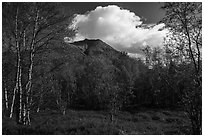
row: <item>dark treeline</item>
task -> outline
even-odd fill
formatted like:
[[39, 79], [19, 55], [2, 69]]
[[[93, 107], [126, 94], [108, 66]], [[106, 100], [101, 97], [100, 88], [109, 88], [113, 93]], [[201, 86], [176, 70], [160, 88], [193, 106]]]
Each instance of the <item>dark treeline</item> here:
[[127, 53], [117, 51], [100, 40], [86, 40], [76, 43], [64, 43], [64, 36], [74, 36], [74, 31], [66, 28], [73, 16], [64, 16], [62, 12], [58, 10], [58, 5], [51, 3], [3, 3], [3, 15], [2, 19], [3, 27], [2, 35], [3, 43], [2, 76], [3, 82], [2, 86], [3, 104], [3, 117], [15, 118], [17, 123], [25, 125], [31, 125], [30, 117], [30, 113], [36, 113], [47, 110], [55, 110], [65, 115], [68, 109], [104, 110], [110, 112], [110, 117], [113, 122], [115, 114], [119, 111], [133, 111], [141, 107], [167, 108], [180, 109], [186, 111], [191, 122], [192, 126], [192, 134], [201, 134], [201, 111], [202, 103], [201, 89], [202, 78], [201, 73], [202, 68], [201, 61], [202, 32], [201, 3], [165, 3], [162, 9], [166, 10], [166, 15], [163, 20], [170, 32], [164, 43], [163, 48], [152, 48], [148, 46], [142, 49], [145, 56], [144, 60], [129, 57]]

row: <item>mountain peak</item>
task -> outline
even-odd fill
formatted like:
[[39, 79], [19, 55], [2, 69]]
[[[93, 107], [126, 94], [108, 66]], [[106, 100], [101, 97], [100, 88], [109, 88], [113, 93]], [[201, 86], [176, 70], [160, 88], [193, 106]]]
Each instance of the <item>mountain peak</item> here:
[[81, 41], [94, 41], [92, 42], [97, 41], [101, 41], [102, 43], [102, 40], [98, 39], [87, 39], [87, 38]]
[[77, 41], [70, 44], [72, 44], [76, 46], [84, 52], [85, 54], [90, 55], [103, 53], [109, 51], [115, 51], [114, 47], [113, 49], [112, 47], [101, 40], [99, 39], [83, 39], [85, 40]]
[[86, 37], [86, 39], [78, 41], [76, 41], [70, 44], [78, 45], [85, 44], [89, 44], [97, 42], [103, 42], [104, 43], [102, 40], [98, 39], [87, 39]]

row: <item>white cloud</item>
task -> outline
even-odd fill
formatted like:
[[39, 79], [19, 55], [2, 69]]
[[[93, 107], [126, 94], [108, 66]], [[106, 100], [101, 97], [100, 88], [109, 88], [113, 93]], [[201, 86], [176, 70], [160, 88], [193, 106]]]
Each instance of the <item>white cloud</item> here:
[[[82, 15], [78, 14], [75, 18], [74, 17], [73, 24], [69, 27], [77, 29], [77, 33], [75, 38], [73, 39], [74, 41], [81, 40], [85, 38], [94, 39], [100, 39], [114, 47], [115, 49], [125, 51], [131, 53], [137, 53], [141, 54], [140, 47], [141, 47], [148, 44], [149, 45], [154, 47], [158, 46], [162, 46], [163, 38], [167, 32], [167, 30], [160, 30], [164, 25], [165, 24], [154, 25], [156, 26], [149, 28], [145, 28], [137, 27], [135, 26], [143, 25], [140, 17], [136, 15], [132, 12], [114, 5], [108, 5], [110, 6], [102, 7], [100, 6], [86, 14]], [[151, 25], [153, 24], [148, 24]]]

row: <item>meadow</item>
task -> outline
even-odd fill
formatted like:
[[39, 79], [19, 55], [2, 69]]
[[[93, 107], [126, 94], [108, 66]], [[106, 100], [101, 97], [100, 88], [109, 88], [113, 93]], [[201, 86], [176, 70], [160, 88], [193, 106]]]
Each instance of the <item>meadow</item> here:
[[45, 135], [91, 135], [157, 135], [185, 135], [190, 134], [190, 122], [183, 111], [178, 110], [150, 109], [138, 109], [138, 111], [132, 112], [125, 112], [125, 111], [117, 113], [113, 122], [110, 121], [110, 117], [109, 112], [105, 111], [97, 111], [75, 110], [68, 110], [65, 116], [55, 111], [50, 111], [48, 110], [39, 112], [32, 116], [32, 126], [27, 126], [17, 125], [13, 119], [3, 119], [2, 130], [3, 135], [21, 134], [38, 135], [40, 134]]

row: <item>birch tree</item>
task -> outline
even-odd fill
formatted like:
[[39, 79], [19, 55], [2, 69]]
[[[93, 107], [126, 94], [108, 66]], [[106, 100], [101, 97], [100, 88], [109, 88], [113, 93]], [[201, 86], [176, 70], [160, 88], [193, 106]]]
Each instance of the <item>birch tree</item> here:
[[[3, 13], [3, 16], [6, 16], [7, 14], [7, 17], [4, 21], [3, 19], [3, 26], [5, 27], [4, 23], [12, 22], [9, 24], [10, 26], [5, 28], [4, 32], [8, 33], [13, 36], [15, 52], [16, 54], [16, 80], [15, 85], [13, 91], [13, 95], [11, 104], [10, 113], [9, 117], [11, 118], [13, 116], [14, 106], [15, 100], [19, 100], [19, 103], [16, 103], [17, 110], [21, 110], [22, 107], [20, 102], [22, 101], [21, 98], [22, 93], [21, 76], [21, 51], [20, 44], [19, 27], [20, 27], [19, 20], [19, 11], [20, 7], [17, 3], [12, 5], [10, 4], [11, 3], [7, 4], [2, 5], [6, 8], [11, 7], [13, 11], [10, 11], [8, 15], [8, 13], [6, 14], [5, 12], [9, 12], [7, 10]], [[17, 122], [21, 122], [21, 115], [17, 115], [18, 119]], [[10, 17], [9, 15], [10, 13]]]
[[[13, 92], [13, 96], [11, 105], [10, 118], [14, 117], [13, 116], [14, 106], [16, 111], [17, 121], [18, 123], [26, 125], [31, 125], [30, 118], [30, 111], [32, 103], [33, 89], [32, 90], [33, 82], [33, 72], [35, 61], [35, 56], [42, 48], [55, 43], [56, 41], [63, 40], [64, 34], [68, 34], [67, 28], [69, 21], [69, 17], [61, 14], [57, 7], [55, 3], [3, 3], [3, 23], [5, 27], [4, 29], [7, 29], [7, 33], [10, 33], [15, 41], [15, 46], [16, 50], [15, 51], [17, 56], [16, 75], [16, 83]], [[26, 87], [22, 87], [22, 72], [21, 57], [22, 51], [29, 53], [29, 60], [27, 74], [24, 75], [27, 76], [27, 80], [24, 82]]]

